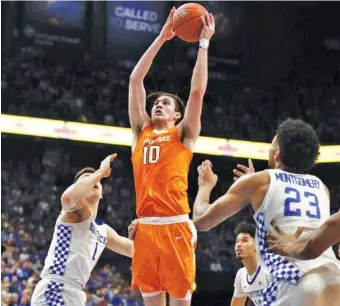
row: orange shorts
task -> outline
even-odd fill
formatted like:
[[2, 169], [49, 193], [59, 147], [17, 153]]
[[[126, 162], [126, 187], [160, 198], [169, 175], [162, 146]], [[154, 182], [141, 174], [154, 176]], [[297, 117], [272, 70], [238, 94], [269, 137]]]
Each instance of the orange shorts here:
[[197, 240], [197, 233], [193, 223], [186, 215], [170, 217], [153, 217], [140, 219], [134, 243], [134, 252], [132, 260], [132, 289], [139, 289], [144, 296], [163, 291], [168, 292], [172, 297], [182, 299], [191, 296], [192, 292], [196, 289], [195, 278], [196, 269], [195, 260], [195, 251]]

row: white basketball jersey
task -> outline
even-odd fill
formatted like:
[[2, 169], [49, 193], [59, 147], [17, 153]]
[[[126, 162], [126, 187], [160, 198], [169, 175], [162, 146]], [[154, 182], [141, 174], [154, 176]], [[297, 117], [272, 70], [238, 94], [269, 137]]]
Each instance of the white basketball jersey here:
[[245, 267], [239, 269], [236, 275], [234, 285], [235, 288], [234, 293], [234, 297], [239, 297], [248, 296], [256, 306], [262, 306], [261, 302], [262, 300], [262, 293], [269, 283], [269, 278], [264, 272], [259, 264], [255, 273], [251, 275], [248, 274]]
[[77, 223], [65, 223], [60, 220], [61, 214], [56, 221], [53, 237], [45, 262], [44, 268], [41, 274], [41, 278], [49, 277], [70, 282], [79, 286], [84, 287], [88, 280], [92, 271], [96, 264], [107, 243], [107, 225], [101, 221], [92, 216], [83, 222]]
[[322, 224], [330, 217], [330, 199], [321, 180], [314, 176], [310, 175], [290, 173], [282, 170], [268, 170], [270, 175], [270, 185], [264, 200], [261, 206], [254, 216], [257, 226], [256, 240], [258, 256], [262, 267], [269, 270], [264, 272], [272, 274], [279, 279], [284, 279], [292, 283], [296, 283], [301, 276], [312, 269], [322, 266], [330, 265], [336, 268], [340, 266], [331, 248], [325, 251], [320, 257], [313, 260], [304, 261], [291, 258], [286, 258], [269, 252], [265, 243], [265, 232], [271, 232], [273, 229], [270, 223], [274, 218], [279, 227], [286, 233], [294, 233], [298, 227], [304, 227], [314, 229], [318, 228]]

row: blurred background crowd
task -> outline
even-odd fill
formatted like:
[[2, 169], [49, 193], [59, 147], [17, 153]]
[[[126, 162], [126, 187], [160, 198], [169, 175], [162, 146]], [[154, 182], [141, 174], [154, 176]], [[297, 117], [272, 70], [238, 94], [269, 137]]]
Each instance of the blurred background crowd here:
[[[304, 119], [315, 127], [322, 143], [327, 145], [340, 144], [340, 76], [339, 5], [316, 3], [305, 4], [285, 3], [222, 3], [209, 1], [202, 4], [216, 15], [217, 29], [209, 54], [209, 82], [202, 115], [202, 135], [253, 141], [270, 142], [280, 120], [290, 117]], [[154, 4], [143, 2], [125, 4], [121, 2], [104, 3], [43, 1], [39, 2], [2, 2], [2, 35], [4, 42], [2, 53], [1, 98], [1, 113], [7, 114], [73, 121], [123, 127], [129, 127], [127, 108], [129, 75], [135, 63], [156, 34], [131, 32], [117, 26], [123, 17], [117, 14], [119, 5], [142, 10], [155, 10], [158, 14], [158, 23], [163, 24], [172, 2], [161, 2]], [[104, 199], [100, 203], [99, 216], [119, 233], [126, 236], [128, 226], [135, 217], [134, 188], [129, 148], [64, 140], [24, 136], [2, 133], [1, 180], [1, 283], [2, 306], [30, 305], [30, 297], [39, 277], [54, 229], [54, 223], [60, 211], [60, 196], [79, 168], [87, 166], [98, 167], [101, 160], [110, 153], [117, 152], [118, 158], [113, 165], [112, 176], [103, 182]], [[252, 210], [248, 207], [211, 232], [200, 234], [197, 250], [197, 275], [198, 289], [191, 304], [208, 306], [227, 305], [233, 293], [233, 280], [240, 263], [235, 260], [233, 228], [242, 220], [252, 221]], [[105, 251], [87, 286], [87, 305], [143, 305], [139, 293], [129, 291], [131, 260]], [[176, 93], [185, 100], [188, 95], [192, 70], [195, 62], [197, 46], [175, 40], [164, 47], [155, 61], [145, 83], [148, 93], [161, 90]], [[212, 194], [212, 200], [226, 191], [233, 181], [232, 168], [246, 160], [227, 157], [194, 155], [189, 176], [189, 201], [193, 203], [197, 189], [196, 167], [208, 157], [213, 163], [220, 180]], [[332, 213], [340, 209], [339, 164], [318, 164], [311, 172], [320, 176], [331, 191]], [[267, 166], [265, 161], [254, 161], [255, 168], [261, 170]], [[319, 17], [317, 34], [314, 16], [317, 12]], [[100, 13], [106, 15], [106, 24], [100, 19]], [[65, 42], [79, 38], [79, 44]]]
[[[64, 64], [54, 58], [49, 58], [36, 52], [33, 48], [23, 49], [12, 58], [4, 58], [2, 73], [2, 95], [4, 102], [1, 110], [6, 113], [109, 125], [129, 127], [127, 108], [129, 74], [132, 70], [114, 60], [102, 62], [93, 59], [88, 55], [78, 62], [64, 60]], [[332, 75], [305, 74], [289, 76], [289, 81], [280, 83], [274, 93], [263, 89], [230, 82], [226, 84], [224, 80], [214, 80], [210, 82], [205, 100], [202, 121], [202, 135], [215, 136], [271, 142], [272, 135], [279, 121], [289, 116], [302, 118], [314, 125], [324, 143], [336, 143], [340, 138], [340, 109], [338, 105], [340, 93], [340, 66], [334, 67]], [[179, 61], [174, 65], [170, 62], [156, 61], [146, 79], [145, 85], [149, 93], [162, 89], [173, 92], [186, 99], [189, 91], [191, 75], [195, 59], [189, 56], [191, 48], [187, 48], [183, 61]]]

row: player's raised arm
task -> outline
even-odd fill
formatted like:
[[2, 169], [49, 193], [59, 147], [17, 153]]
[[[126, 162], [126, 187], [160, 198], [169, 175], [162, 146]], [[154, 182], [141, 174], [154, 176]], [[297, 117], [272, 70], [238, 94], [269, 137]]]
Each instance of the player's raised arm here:
[[182, 121], [180, 124], [183, 129], [185, 137], [195, 141], [199, 135], [201, 127], [201, 117], [203, 98], [206, 91], [208, 78], [208, 48], [210, 40], [215, 31], [215, 24], [213, 15], [206, 12], [206, 15], [201, 17], [203, 24], [203, 28], [200, 37], [200, 46], [192, 76], [190, 93], [184, 116]]
[[151, 121], [146, 111], [146, 92], [144, 86], [144, 79], [148, 72], [150, 68], [155, 57], [162, 46], [166, 41], [172, 39], [175, 35], [172, 25], [172, 18], [175, 12], [175, 8], [173, 8], [170, 13], [166, 22], [161, 32], [151, 45], [143, 55], [135, 67], [130, 76], [129, 85], [129, 114], [130, 124], [134, 134], [138, 136], [144, 125], [148, 124]]
[[194, 209], [194, 214], [193, 218], [197, 231], [207, 231], [214, 227], [235, 214], [245, 206], [252, 202], [253, 195], [262, 182], [260, 178], [264, 173], [256, 173], [252, 174], [246, 175], [237, 180], [229, 189], [226, 194], [217, 199], [213, 204], [209, 205], [209, 196], [213, 187], [211, 182], [203, 182], [200, 186], [195, 201], [193, 211]]
[[99, 169], [93, 173], [89, 174], [85, 177], [81, 178], [72, 185], [66, 189], [62, 195], [61, 200], [63, 209], [67, 212], [71, 212], [79, 210], [83, 208], [80, 200], [84, 199], [91, 195], [93, 191], [93, 187], [97, 185], [104, 177], [108, 177], [111, 172], [110, 163], [116, 158], [117, 154], [112, 154], [107, 157], [103, 160]]
[[194, 220], [201, 216], [209, 209], [210, 195], [212, 190], [216, 184], [218, 179], [217, 175], [213, 173], [212, 168], [212, 164], [209, 160], [205, 160], [197, 169], [199, 175], [198, 180], [199, 189], [194, 203], [193, 210], [193, 218]]
[[107, 234], [108, 240], [107, 245], [106, 247], [112, 251], [131, 258], [133, 254], [133, 241], [127, 238], [121, 236], [114, 230], [111, 227], [107, 226]]

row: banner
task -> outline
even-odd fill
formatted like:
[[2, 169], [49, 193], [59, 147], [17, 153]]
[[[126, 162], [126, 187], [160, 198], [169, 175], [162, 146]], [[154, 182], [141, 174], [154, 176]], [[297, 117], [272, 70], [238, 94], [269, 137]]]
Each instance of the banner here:
[[126, 59], [135, 60], [139, 58], [142, 54], [142, 51], [146, 49], [160, 32], [165, 22], [170, 11], [170, 2], [159, 2], [139, 1], [141, 2], [129, 1], [109, 1], [107, 4], [107, 44], [106, 49], [108, 57], [112, 56]]
[[[132, 140], [131, 128], [125, 128], [65, 121], [1, 114], [1, 132], [11, 134], [26, 135], [51, 138], [60, 139], [66, 139], [78, 141], [127, 146], [131, 146]], [[200, 136], [194, 148], [194, 153], [242, 158], [249, 158], [263, 160], [268, 160], [268, 155], [270, 144], [268, 143], [210, 137], [204, 137]], [[318, 163], [333, 163], [340, 162], [340, 145], [334, 145], [330, 146], [322, 146], [320, 150], [321, 154]]]
[[84, 24], [86, 6], [84, 1], [30, 1], [25, 3], [22, 35], [21, 39], [23, 44], [29, 45], [33, 44], [43, 48], [48, 54], [59, 55], [72, 55], [79, 56], [79, 52], [84, 52], [86, 47], [85, 36], [85, 22]]

